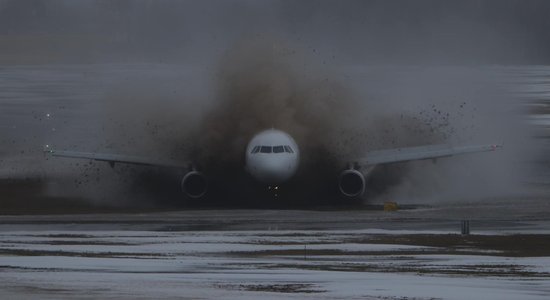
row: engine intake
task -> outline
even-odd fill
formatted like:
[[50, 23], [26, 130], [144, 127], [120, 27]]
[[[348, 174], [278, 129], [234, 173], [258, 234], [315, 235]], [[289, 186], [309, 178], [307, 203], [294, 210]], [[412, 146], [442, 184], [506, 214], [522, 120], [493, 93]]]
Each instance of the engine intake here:
[[365, 179], [364, 175], [360, 172], [354, 169], [349, 169], [342, 172], [339, 177], [339, 186], [340, 192], [344, 195], [348, 197], [355, 197], [359, 196], [363, 194], [365, 190]]
[[199, 198], [203, 196], [207, 192], [207, 188], [208, 184], [206, 177], [201, 173], [197, 171], [191, 171], [186, 174], [183, 178], [181, 183], [182, 191], [186, 194], [191, 198]]

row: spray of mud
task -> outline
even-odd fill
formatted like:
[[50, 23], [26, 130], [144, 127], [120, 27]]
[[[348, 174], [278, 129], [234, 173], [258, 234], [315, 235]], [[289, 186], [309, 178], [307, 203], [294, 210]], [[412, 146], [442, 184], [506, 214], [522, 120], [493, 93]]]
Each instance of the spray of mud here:
[[[73, 126], [91, 126], [93, 135], [85, 136], [59, 132], [49, 133], [65, 139], [53, 143], [62, 149], [121, 154], [186, 161], [199, 167], [211, 182], [207, 199], [189, 203], [200, 206], [211, 205], [232, 207], [243, 204], [247, 206], [278, 205], [285, 207], [331, 203], [347, 203], [337, 193], [337, 175], [354, 159], [371, 150], [441, 143], [460, 145], [505, 142], [505, 151], [442, 160], [391, 165], [377, 167], [368, 178], [366, 202], [393, 200], [405, 203], [475, 200], [481, 197], [507, 195], [521, 190], [520, 182], [526, 173], [520, 167], [520, 159], [529, 156], [532, 145], [528, 129], [520, 126], [522, 113], [516, 109], [520, 104], [498, 88], [493, 71], [463, 68], [365, 67], [353, 72], [318, 60], [307, 51], [280, 38], [254, 38], [243, 40], [232, 47], [217, 61], [205, 68], [169, 67], [129, 67], [137, 70], [120, 70], [108, 65], [107, 73], [122, 72], [100, 93], [102, 101], [94, 101], [90, 112], [94, 123], [81, 125], [71, 118]], [[70, 196], [90, 198], [93, 204], [132, 206], [180, 205], [186, 203], [179, 186], [186, 170], [126, 166], [120, 163], [113, 169], [101, 162], [51, 160], [45, 168], [63, 179], [48, 185], [48, 192], [56, 196]], [[302, 153], [300, 171], [283, 189], [282, 196], [274, 201], [265, 201], [264, 187], [253, 181], [244, 171], [244, 152], [247, 143], [255, 133], [273, 127], [286, 131], [297, 140]]]
[[[232, 190], [239, 198], [244, 196], [236, 190], [246, 189], [246, 175], [243, 170], [245, 146], [253, 135], [268, 128], [276, 128], [287, 132], [295, 138], [301, 149], [302, 157], [300, 170], [295, 179], [284, 188], [289, 199], [277, 198], [277, 202], [318, 204], [337, 199], [336, 178], [351, 158], [360, 157], [368, 148], [388, 146], [396, 147], [435, 142], [440, 136], [419, 120], [405, 114], [395, 115], [382, 113], [374, 104], [369, 110], [371, 100], [357, 96], [351, 88], [337, 76], [337, 72], [329, 67], [311, 61], [293, 47], [275, 39], [253, 39], [240, 42], [223, 56], [216, 79], [216, 105], [202, 121], [196, 151], [192, 154], [195, 160], [202, 163], [206, 173], [219, 180], [224, 189], [237, 188]], [[404, 167], [389, 167], [381, 172], [387, 179], [375, 184], [387, 186], [398, 182]], [[371, 138], [380, 135], [379, 131], [384, 132], [386, 139], [370, 145]], [[394, 131], [388, 135], [389, 128]]]
[[[500, 68], [478, 67], [415, 67], [406, 69], [403, 82], [398, 73], [393, 72], [395, 79], [390, 83], [397, 86], [384, 96], [385, 104], [395, 113], [402, 111], [417, 111], [413, 116], [433, 125], [430, 129], [440, 133], [441, 142], [454, 145], [462, 145], [502, 143], [504, 148], [496, 152], [475, 154], [431, 161], [412, 162], [407, 164], [408, 172], [402, 173], [399, 184], [395, 185], [379, 194], [375, 200], [393, 200], [402, 203], [426, 203], [433, 204], [450, 203], [479, 202], [489, 198], [516, 197], [530, 193], [532, 188], [525, 184], [530, 178], [530, 167], [525, 162], [533, 158], [540, 147], [533, 137], [533, 129], [524, 122], [525, 115], [523, 103], [512, 93], [509, 85], [502, 85], [505, 81]], [[386, 84], [382, 80], [372, 84], [380, 86]], [[396, 103], [400, 105], [399, 109], [394, 108]], [[391, 90], [386, 87], [382, 86], [382, 90]]]
[[[119, 152], [151, 157], [165, 157], [189, 162], [200, 168], [210, 179], [209, 203], [220, 205], [250, 204], [255, 206], [274, 202], [265, 200], [264, 187], [254, 182], [244, 171], [244, 150], [251, 137], [263, 129], [276, 128], [287, 132], [295, 138], [301, 149], [301, 164], [298, 175], [285, 186], [281, 196], [275, 202], [281, 205], [315, 205], [342, 200], [337, 193], [337, 175], [355, 158], [361, 157], [368, 150], [420, 145], [444, 142], [452, 132], [448, 113], [443, 113], [433, 105], [426, 111], [393, 111], [384, 106], [378, 97], [363, 93], [341, 78], [337, 70], [312, 60], [296, 47], [273, 38], [257, 38], [242, 40], [225, 53], [207, 77], [212, 80], [207, 88], [212, 91], [210, 100], [203, 94], [186, 94], [176, 82], [187, 82], [183, 77], [169, 81], [149, 78], [136, 85], [136, 79], [132, 79], [132, 89], [126, 86], [107, 93], [102, 113], [106, 125], [102, 125], [107, 142], [101, 148]], [[174, 171], [129, 168], [123, 171], [130, 184], [123, 184], [108, 190], [119, 198], [128, 198], [171, 199], [169, 203], [181, 203], [183, 198], [178, 183], [184, 173]], [[368, 194], [370, 199], [401, 183], [408, 169], [407, 165], [400, 164], [376, 169], [369, 181]]]
[[[437, 143], [470, 144], [505, 143], [505, 150], [494, 155], [486, 154], [428, 162], [420, 162], [378, 167], [369, 179], [367, 200], [432, 201], [462, 200], [495, 195], [508, 195], [521, 189], [520, 183], [526, 175], [520, 160], [532, 156], [533, 145], [529, 130], [521, 125], [524, 112], [517, 109], [521, 102], [506, 93], [493, 78], [498, 71], [487, 68], [409, 67], [410, 64], [457, 64], [536, 62], [547, 61], [541, 36], [547, 31], [540, 21], [545, 17], [538, 3], [525, 6], [525, 14], [518, 15], [515, 6], [480, 5], [476, 2], [453, 6], [414, 3], [403, 7], [360, 1], [343, 5], [331, 3], [244, 3], [146, 2], [103, 3], [43, 2], [0, 1], [4, 36], [1, 44], [7, 47], [0, 60], [12, 64], [20, 62], [105, 63], [106, 75], [118, 72], [116, 62], [193, 65], [216, 60], [212, 65], [182, 74], [168, 70], [125, 70], [118, 79], [93, 86], [84, 85], [90, 79], [77, 66], [62, 82], [74, 80], [74, 90], [44, 77], [36, 88], [29, 87], [28, 74], [9, 84], [23, 85], [23, 100], [29, 96], [24, 91], [34, 91], [38, 99], [45, 98], [44, 110], [71, 104], [70, 97], [94, 91], [93, 104], [80, 107], [84, 112], [94, 105], [92, 125], [72, 121], [85, 114], [77, 109], [64, 111], [67, 123], [56, 125], [58, 140], [52, 143], [63, 149], [127, 154], [189, 161], [201, 167], [213, 182], [212, 201], [229, 204], [242, 198], [258, 204], [256, 193], [242, 195], [242, 191], [255, 186], [243, 171], [244, 148], [250, 137], [260, 130], [275, 127], [289, 132], [299, 143], [303, 156], [299, 174], [287, 187], [289, 202], [319, 203], [334, 191], [338, 174], [351, 159], [371, 150]], [[113, 170], [101, 163], [55, 161], [43, 168], [67, 179], [48, 189], [55, 194], [72, 193], [105, 203], [136, 205], [137, 198], [156, 205], [158, 199], [174, 199], [169, 203], [182, 203], [182, 195], [179, 190], [180, 171], [118, 166]], [[0, 165], [33, 149], [32, 160], [17, 163], [17, 171], [23, 168], [33, 171], [43, 158], [39, 149], [50, 140], [51, 130], [27, 143], [19, 138], [37, 134], [37, 125], [28, 130], [19, 128], [2, 134], [0, 141], [11, 146], [0, 152]], [[25, 121], [16, 110], [4, 114], [3, 125]], [[93, 127], [93, 134], [61, 129], [81, 126]], [[232, 46], [218, 59], [220, 52], [244, 35], [256, 36]], [[401, 64], [397, 67], [374, 67], [378, 64]], [[282, 38], [267, 37], [265, 32], [273, 32]], [[524, 16], [529, 16], [534, 21], [527, 26]], [[403, 13], [397, 24], [394, 13]], [[355, 70], [342, 70], [346, 66], [354, 65]], [[509, 40], [522, 41], [511, 46]], [[103, 94], [95, 98], [97, 89]]]
[[[272, 206], [274, 201], [265, 201], [264, 187], [253, 181], [244, 171], [244, 151], [247, 143], [256, 132], [273, 127], [286, 131], [296, 139], [301, 149], [302, 157], [299, 173], [285, 187], [276, 204], [285, 207], [331, 203], [343, 203], [337, 192], [337, 175], [354, 159], [371, 150], [440, 143], [451, 143], [456, 145], [504, 142], [507, 151], [429, 162], [418, 162], [377, 167], [368, 179], [366, 201], [432, 202], [469, 200], [488, 196], [505, 195], [517, 190], [524, 172], [517, 167], [518, 158], [529, 156], [527, 148], [531, 148], [527, 129], [519, 126], [522, 114], [516, 110], [518, 103], [497, 88], [497, 84], [489, 79], [494, 73], [448, 68], [368, 68], [368, 76], [322, 63], [309, 56], [307, 51], [278, 39], [245, 39], [232, 47], [212, 67], [179, 71], [172, 69], [141, 72], [112, 81], [103, 93], [103, 101], [95, 102], [95, 135], [84, 138], [95, 142], [73, 146], [76, 141], [66, 145], [66, 149], [123, 154], [188, 161], [204, 171], [211, 183], [207, 199], [190, 204], [234, 207], [241, 204], [257, 207], [266, 204]], [[112, 169], [105, 163], [71, 161], [61, 173], [69, 174], [66, 181], [48, 186], [51, 194], [62, 195], [70, 194], [89, 198], [97, 204], [141, 206], [180, 205], [186, 202], [179, 185], [185, 170], [125, 166], [121, 164]], [[47, 168], [59, 169], [66, 163], [58, 160]]]

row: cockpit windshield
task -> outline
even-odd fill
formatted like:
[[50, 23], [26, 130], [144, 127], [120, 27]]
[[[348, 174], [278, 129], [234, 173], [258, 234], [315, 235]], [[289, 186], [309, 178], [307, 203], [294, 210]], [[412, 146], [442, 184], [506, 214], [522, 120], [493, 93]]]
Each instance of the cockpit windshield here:
[[273, 152], [276, 153], [281, 153], [285, 152], [285, 150], [283, 146], [274, 146], [273, 148]]
[[286, 145], [279, 145], [277, 146], [254, 146], [251, 151], [252, 154], [261, 153], [294, 153], [293, 149], [290, 146]]
[[272, 147], [270, 146], [261, 146], [260, 152], [263, 153], [272, 153]]
[[287, 153], [294, 153], [294, 152], [290, 146], [286, 145], [285, 144], [284, 148]]

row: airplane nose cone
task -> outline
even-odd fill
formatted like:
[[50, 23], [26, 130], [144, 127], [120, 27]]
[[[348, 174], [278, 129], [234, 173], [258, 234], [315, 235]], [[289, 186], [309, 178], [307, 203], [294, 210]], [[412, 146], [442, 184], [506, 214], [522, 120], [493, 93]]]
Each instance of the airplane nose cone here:
[[287, 180], [292, 176], [293, 172], [288, 162], [283, 161], [279, 160], [275, 160], [265, 159], [261, 164], [257, 166], [257, 171], [258, 179], [268, 184], [279, 184]]

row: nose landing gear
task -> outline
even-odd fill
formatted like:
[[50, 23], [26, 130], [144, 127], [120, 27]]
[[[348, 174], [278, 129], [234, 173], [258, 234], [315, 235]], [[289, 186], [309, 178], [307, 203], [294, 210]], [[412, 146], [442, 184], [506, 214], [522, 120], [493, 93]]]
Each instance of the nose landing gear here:
[[268, 191], [270, 194], [271, 195], [276, 198], [277, 197], [279, 196], [280, 191], [280, 187], [276, 185], [274, 186], [270, 186], [272, 185], [268, 186]]

